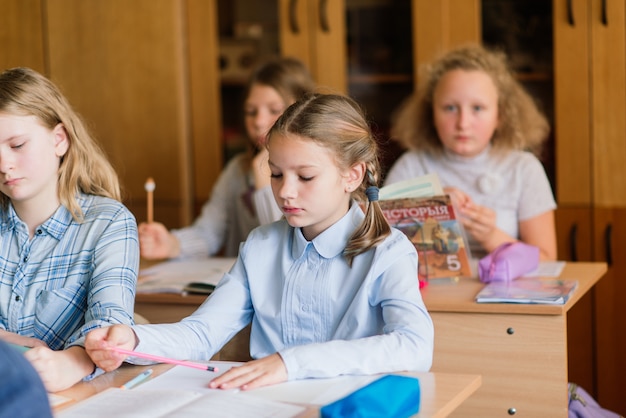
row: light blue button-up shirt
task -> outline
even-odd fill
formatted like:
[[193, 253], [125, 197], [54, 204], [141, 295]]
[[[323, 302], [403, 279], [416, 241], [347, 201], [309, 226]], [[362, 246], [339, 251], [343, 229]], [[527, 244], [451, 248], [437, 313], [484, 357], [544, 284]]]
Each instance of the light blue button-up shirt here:
[[279, 352], [286, 366], [290, 380], [315, 377], [327, 377], [345, 374], [368, 374], [406, 370], [427, 371], [431, 367], [433, 348], [433, 325], [419, 292], [417, 276], [417, 256], [414, 246], [398, 229], [376, 248], [356, 257], [351, 268], [342, 254], [348, 240], [364, 216], [358, 205], [354, 203], [348, 213], [339, 221], [311, 241], [307, 241], [299, 228], [293, 228], [284, 220], [256, 228], [241, 247], [239, 256], [231, 271], [225, 275], [214, 292], [195, 313], [176, 324], [140, 325], [133, 327], [139, 339], [138, 351], [182, 359], [208, 360], [237, 332], [251, 322], [250, 351], [253, 358], [260, 358]]
[[78, 224], [67, 209], [61, 205], [54, 214], [37, 229], [33, 237], [29, 239], [28, 227], [19, 218], [10, 204], [7, 210], [0, 209], [0, 329], [39, 339], [47, 343], [50, 348], [56, 350], [73, 345], [82, 345], [86, 333], [97, 327], [120, 323], [131, 324], [133, 319], [133, 309], [139, 259], [139, 250], [136, 221], [132, 214], [119, 202], [107, 198], [81, 194], [78, 200], [84, 214], [84, 221]]

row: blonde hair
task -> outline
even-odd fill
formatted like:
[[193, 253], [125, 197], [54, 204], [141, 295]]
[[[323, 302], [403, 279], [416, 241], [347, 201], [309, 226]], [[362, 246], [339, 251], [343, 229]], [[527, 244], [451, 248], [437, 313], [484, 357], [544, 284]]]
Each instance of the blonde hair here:
[[[37, 117], [44, 126], [51, 130], [59, 124], [63, 125], [68, 138], [68, 150], [61, 159], [58, 174], [58, 192], [60, 201], [71, 213], [75, 220], [80, 222], [84, 217], [76, 197], [79, 192], [121, 200], [120, 188], [117, 174], [79, 116], [72, 108], [67, 100], [56, 86], [44, 76], [29, 68], [19, 67], [7, 70], [0, 74], [0, 112], [13, 115]], [[0, 193], [0, 204], [4, 208], [8, 207], [9, 197]]]
[[[290, 136], [295, 135], [302, 139], [308, 139], [330, 150], [334, 156], [338, 167], [342, 169], [348, 169], [359, 163], [365, 163], [366, 173], [362, 182], [352, 195], [357, 201], [363, 202], [367, 201], [365, 193], [367, 186], [377, 186], [380, 179], [380, 167], [378, 157], [378, 146], [362, 111], [355, 101], [345, 96], [330, 94], [310, 94], [290, 106], [276, 122], [268, 134], [268, 144], [274, 135]], [[356, 256], [367, 251], [381, 242], [392, 232], [377, 201], [368, 203], [365, 219], [352, 235], [344, 251], [344, 255], [350, 265]]]
[[506, 56], [503, 52], [487, 49], [479, 45], [467, 45], [450, 51], [428, 66], [424, 68], [423, 80], [416, 92], [401, 104], [394, 114], [391, 132], [392, 137], [409, 149], [426, 151], [436, 155], [443, 151], [443, 146], [439, 138], [434, 124], [433, 107], [434, 92], [440, 80], [447, 72], [459, 69], [467, 71], [482, 71], [491, 78], [498, 92], [498, 108], [499, 122], [491, 140], [493, 151], [516, 150], [528, 150], [539, 156], [543, 144], [549, 133], [549, 125], [545, 117], [539, 110], [533, 99], [515, 78], [508, 66]]

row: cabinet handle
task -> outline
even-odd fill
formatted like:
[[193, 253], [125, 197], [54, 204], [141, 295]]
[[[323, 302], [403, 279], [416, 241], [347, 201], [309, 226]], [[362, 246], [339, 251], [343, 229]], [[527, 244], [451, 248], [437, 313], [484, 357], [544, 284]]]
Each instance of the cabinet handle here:
[[327, 0], [320, 0], [319, 3], [319, 14], [320, 18], [319, 22], [321, 30], [327, 34], [330, 30], [328, 18], [328, 13]]
[[602, 0], [602, 15], [601, 20], [602, 18], [602, 23], [604, 26], [608, 26], [607, 7], [607, 2], [606, 0]]
[[289, 4], [289, 23], [291, 31], [293, 34], [297, 34], [300, 32], [297, 17], [297, 4], [298, 0], [291, 0]]
[[612, 238], [612, 225], [608, 224], [605, 229], [605, 232], [604, 237], [605, 241], [606, 261], [609, 267], [612, 265], [612, 244], [611, 246]]
[[578, 261], [577, 252], [577, 231], [578, 227], [577, 224], [573, 224], [570, 229], [569, 237], [569, 241], [570, 257], [571, 261]]
[[568, 21], [569, 25], [573, 27], [575, 26], [575, 22], [574, 17], [572, 0], [567, 0], [567, 11]]

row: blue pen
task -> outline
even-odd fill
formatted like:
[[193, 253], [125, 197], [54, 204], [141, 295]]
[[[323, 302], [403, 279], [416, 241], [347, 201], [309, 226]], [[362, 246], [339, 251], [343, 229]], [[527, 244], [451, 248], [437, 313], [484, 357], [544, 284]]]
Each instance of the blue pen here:
[[148, 369], [135, 377], [121, 386], [120, 385], [120, 389], [130, 389], [136, 386], [141, 383], [145, 380], [153, 373], [153, 369]]

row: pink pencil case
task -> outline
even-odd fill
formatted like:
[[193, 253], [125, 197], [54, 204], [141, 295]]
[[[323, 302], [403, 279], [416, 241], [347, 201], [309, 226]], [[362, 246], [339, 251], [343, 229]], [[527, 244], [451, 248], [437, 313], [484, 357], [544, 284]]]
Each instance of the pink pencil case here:
[[497, 281], [502, 282], [511, 281], [537, 268], [539, 264], [539, 248], [519, 241], [506, 243], [501, 245], [479, 261], [478, 269], [480, 281], [486, 283]]

